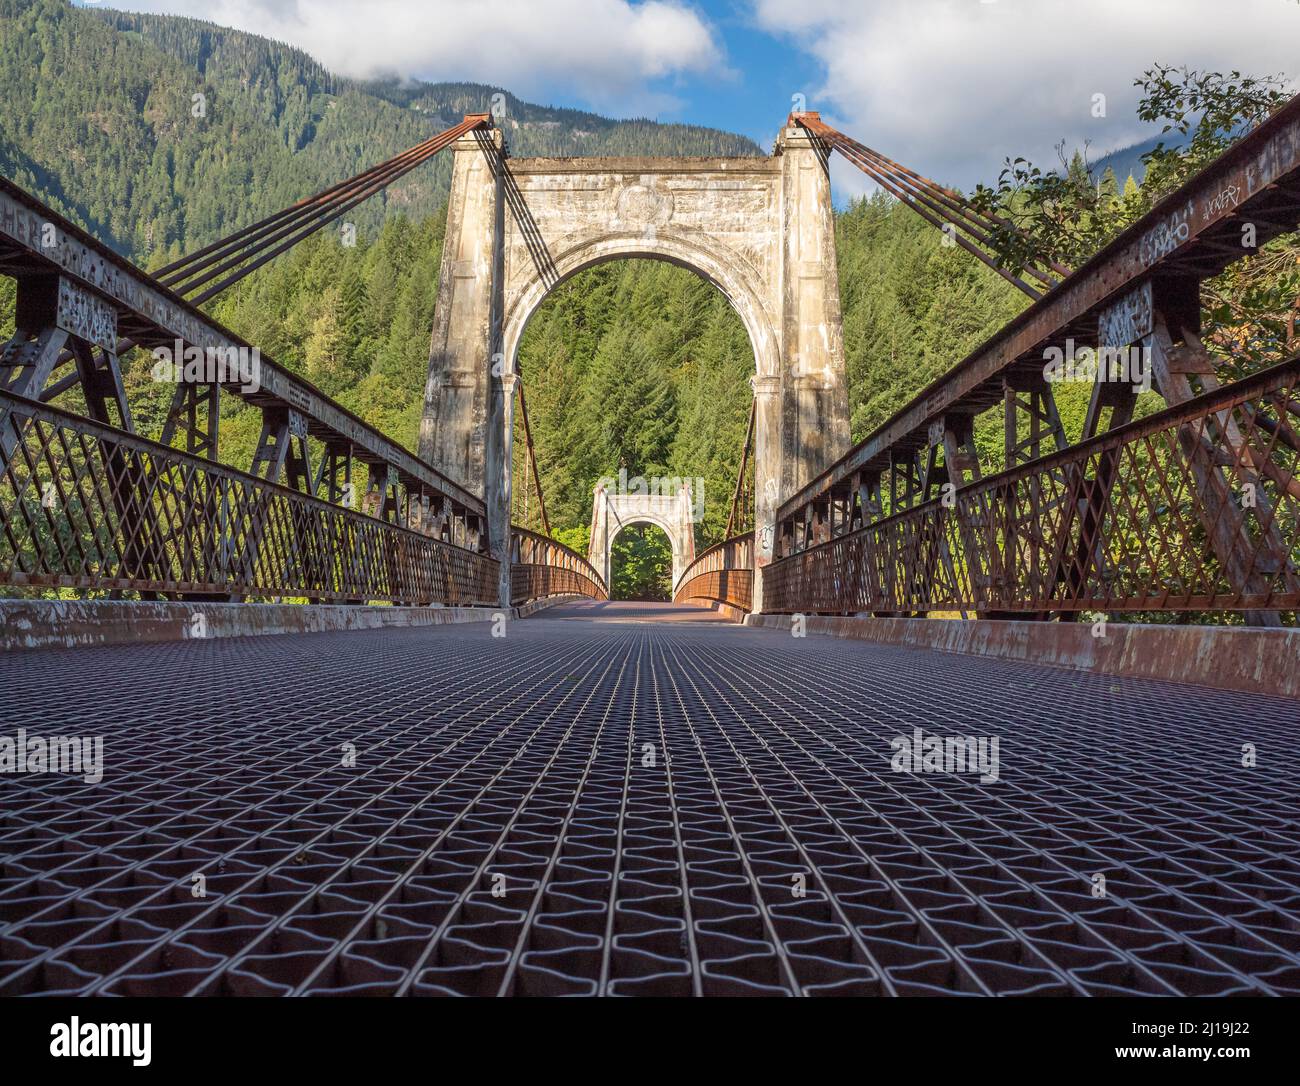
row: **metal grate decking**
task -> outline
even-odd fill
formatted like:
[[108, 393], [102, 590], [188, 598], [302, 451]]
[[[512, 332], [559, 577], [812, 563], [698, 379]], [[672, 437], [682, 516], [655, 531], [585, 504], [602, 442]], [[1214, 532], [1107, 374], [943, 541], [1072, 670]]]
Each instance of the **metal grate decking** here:
[[[6, 734], [104, 736], [103, 782], [49, 774], [1, 776], [0, 993], [197, 994], [917, 994], [1300, 993], [1300, 707], [1294, 702], [707, 623], [661, 622], [658, 608], [589, 604], [514, 623], [503, 640], [482, 625], [10, 654], [0, 658]], [[926, 734], [998, 736], [1001, 779], [891, 771], [891, 740], [921, 727]], [[1255, 744], [1258, 765], [1242, 767], [1242, 744]]]

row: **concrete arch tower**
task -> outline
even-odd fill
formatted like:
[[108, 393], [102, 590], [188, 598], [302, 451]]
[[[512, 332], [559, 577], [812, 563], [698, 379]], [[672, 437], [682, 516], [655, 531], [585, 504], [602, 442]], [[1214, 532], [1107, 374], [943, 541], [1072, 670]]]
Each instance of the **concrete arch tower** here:
[[674, 589], [682, 574], [695, 558], [694, 531], [694, 503], [689, 482], [680, 482], [667, 493], [636, 490], [618, 493], [602, 483], [595, 487], [589, 541], [588, 560], [601, 574], [607, 587], [612, 585], [611, 555], [613, 542], [624, 528], [639, 524], [651, 524], [663, 530], [670, 542], [673, 560], [672, 581]]
[[769, 158], [603, 158], [511, 159], [504, 155], [500, 130], [477, 131], [453, 144], [453, 174], [418, 453], [464, 487], [481, 493], [487, 505], [492, 551], [503, 560], [503, 593], [509, 593], [508, 547], [516, 354], [527, 322], [550, 290], [581, 269], [615, 258], [659, 258], [690, 268], [717, 286], [734, 306], [749, 334], [755, 357], [755, 609], [762, 608], [761, 570], [772, 559], [776, 511], [782, 500], [848, 450], [849, 432], [837, 268], [826, 147], [789, 121]]

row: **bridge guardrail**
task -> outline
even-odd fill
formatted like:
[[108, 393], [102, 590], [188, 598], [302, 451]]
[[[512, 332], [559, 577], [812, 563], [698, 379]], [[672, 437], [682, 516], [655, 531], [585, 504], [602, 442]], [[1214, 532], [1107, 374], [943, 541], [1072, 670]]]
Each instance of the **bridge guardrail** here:
[[[257, 386], [253, 391], [241, 387], [237, 380], [220, 383], [221, 389], [263, 407], [272, 407], [300, 415], [313, 438], [348, 449], [355, 458], [375, 468], [390, 468], [409, 491], [448, 500], [461, 512], [480, 518], [485, 514], [482, 500], [386, 436], [303, 379], [266, 356], [178, 294], [6, 178], [0, 176], [0, 251], [10, 274], [20, 281], [42, 282], [62, 275], [108, 305], [121, 333], [143, 348], [171, 347], [178, 342], [203, 351], [207, 358], [241, 355], [257, 357]], [[53, 388], [68, 388], [78, 383], [75, 371], [54, 382]], [[57, 245], [41, 243], [48, 227], [56, 228]], [[41, 394], [39, 386], [34, 392], [49, 400], [50, 389]]]
[[512, 526], [511, 602], [515, 605], [553, 595], [578, 594], [602, 601], [608, 598], [603, 579], [584, 557], [572, 549], [548, 537], [517, 526]]
[[[808, 509], [853, 486], [855, 478], [893, 472], [930, 441], [929, 430], [951, 416], [972, 416], [998, 404], [1013, 404], [1005, 395], [1004, 379], [1043, 372], [1044, 350], [1073, 336], [1080, 346], [1123, 348], [1127, 342], [1100, 342], [1107, 309], [1117, 307], [1122, 313], [1144, 288], [1155, 288], [1146, 314], [1166, 317], [1176, 339], [1180, 325], [1198, 329], [1199, 283], [1258, 251], [1267, 241], [1295, 229], [1300, 217], [1300, 100], [1297, 96], [1103, 247], [1059, 285], [1008, 322], [983, 344], [921, 390], [903, 407], [839, 459], [783, 501], [777, 513], [778, 532], [798, 523]], [[1242, 224], [1252, 224], [1252, 245], [1243, 245]]]
[[919, 614], [940, 609], [1019, 614], [1090, 611], [1290, 611], [1300, 606], [1300, 355], [1244, 380], [1229, 384], [1056, 453], [957, 489], [951, 500], [933, 499], [777, 560], [764, 571], [764, 610], [782, 612]]
[[674, 603], [682, 603], [692, 600], [706, 600], [725, 604], [747, 611], [752, 609], [754, 574], [754, 534], [752, 531], [726, 540], [705, 549], [682, 574], [674, 588]]
[[74, 414], [0, 392], [0, 585], [222, 598], [299, 597], [322, 601], [467, 604], [497, 604], [498, 562], [486, 555], [316, 498]]

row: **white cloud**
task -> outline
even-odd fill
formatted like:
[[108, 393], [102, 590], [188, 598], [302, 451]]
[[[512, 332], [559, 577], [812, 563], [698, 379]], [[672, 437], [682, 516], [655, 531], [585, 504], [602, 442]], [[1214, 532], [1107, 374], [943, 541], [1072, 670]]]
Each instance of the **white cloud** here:
[[[1246, 73], [1300, 75], [1300, 5], [1291, 0], [858, 0], [854, 4], [823, 0], [753, 0], [754, 17], [761, 29], [788, 36], [816, 57], [825, 69], [824, 85], [805, 89], [809, 107], [868, 145], [934, 178], [966, 187], [995, 179], [1005, 157], [1023, 155], [1042, 165], [1055, 164], [1054, 145], [1064, 138], [1071, 149], [1090, 139], [1092, 158], [1155, 134], [1134, 117], [1139, 94], [1132, 81], [1155, 62]], [[1106, 94], [1106, 118], [1092, 117], [1093, 94]]]
[[675, 0], [497, 0], [487, 3], [466, 0], [115, 0], [114, 7], [195, 17], [284, 41], [306, 50], [333, 72], [363, 78], [388, 74], [437, 81], [471, 81], [500, 85], [524, 97], [545, 95], [557, 88], [588, 103], [593, 110], [614, 116], [673, 108], [677, 103], [663, 81], [703, 74], [728, 75], [722, 50], [708, 22], [695, 10]]

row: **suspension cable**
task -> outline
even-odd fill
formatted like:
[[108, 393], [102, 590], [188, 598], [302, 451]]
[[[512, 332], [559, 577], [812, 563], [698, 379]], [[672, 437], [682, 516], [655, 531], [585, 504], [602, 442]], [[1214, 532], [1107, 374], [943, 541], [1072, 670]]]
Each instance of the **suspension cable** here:
[[314, 233], [372, 195], [397, 180], [465, 134], [486, 124], [487, 115], [469, 115], [459, 124], [406, 151], [366, 171], [302, 201], [174, 263], [159, 273], [160, 281], [179, 293], [190, 294], [226, 271], [233, 274], [189, 300], [197, 304], [208, 300], [300, 241]]
[[524, 392], [524, 381], [518, 377], [517, 384], [522, 425], [524, 432], [527, 453], [531, 469], [533, 484], [538, 500], [540, 516], [544, 534], [553, 538], [543, 494]]
[[747, 429], [742, 452], [742, 457], [726, 526], [724, 530], [723, 540], [731, 538], [733, 526], [738, 529], [741, 523], [739, 511], [747, 468], [751, 453], [756, 417], [756, 399], [751, 401], [751, 407]]
[[[235, 268], [234, 272], [188, 301], [197, 306], [219, 294], [261, 266], [432, 157], [461, 136], [490, 126], [490, 114], [468, 114], [456, 125], [380, 163], [174, 261], [153, 273], [154, 278], [179, 294], [188, 294], [222, 273]], [[40, 395], [46, 403], [80, 382], [79, 374], [71, 374], [51, 384]], [[137, 345], [133, 339], [124, 337], [116, 344], [115, 353], [120, 355]], [[55, 362], [56, 370], [73, 360], [72, 351], [64, 350]]]
[[928, 222], [944, 231], [948, 237], [1034, 300], [1054, 287], [1072, 270], [1055, 259], [1044, 260], [1047, 271], [1029, 264], [1021, 272], [1039, 282], [1033, 284], [1001, 265], [993, 254], [992, 230], [1013, 225], [1007, 219], [979, 211], [954, 190], [942, 186], [823, 123], [817, 113], [793, 113], [791, 119], [817, 138], [836, 150], [889, 193]]

